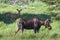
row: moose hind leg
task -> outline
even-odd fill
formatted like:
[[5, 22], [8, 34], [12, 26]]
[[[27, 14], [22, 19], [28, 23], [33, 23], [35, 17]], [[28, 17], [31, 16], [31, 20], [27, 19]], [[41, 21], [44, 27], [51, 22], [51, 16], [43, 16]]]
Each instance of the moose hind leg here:
[[15, 36], [17, 33], [20, 29], [19, 27], [15, 32]]
[[23, 34], [24, 29], [23, 26], [21, 29], [21, 30]]

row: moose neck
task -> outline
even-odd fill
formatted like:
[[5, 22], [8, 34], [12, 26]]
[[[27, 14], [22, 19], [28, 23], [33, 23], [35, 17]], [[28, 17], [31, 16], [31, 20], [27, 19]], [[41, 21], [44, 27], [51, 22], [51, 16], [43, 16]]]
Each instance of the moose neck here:
[[41, 25], [44, 25], [45, 20], [44, 22], [44, 20], [40, 20]]
[[20, 15], [20, 12], [18, 12], [18, 15]]

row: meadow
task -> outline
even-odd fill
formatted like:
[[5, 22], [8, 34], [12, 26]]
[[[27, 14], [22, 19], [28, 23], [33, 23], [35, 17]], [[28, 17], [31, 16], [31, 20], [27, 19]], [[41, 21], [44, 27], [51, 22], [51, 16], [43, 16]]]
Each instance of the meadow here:
[[[16, 22], [17, 18], [16, 20], [12, 19], [7, 20], [5, 19], [5, 15], [7, 12], [16, 13], [17, 13], [16, 9], [18, 8], [18, 9], [22, 8], [20, 6], [22, 5], [12, 5], [1, 3], [0, 4], [0, 40], [60, 40], [60, 20], [56, 20], [56, 18], [51, 15], [53, 13], [49, 13], [52, 11], [52, 6], [45, 3], [39, 2], [35, 2], [33, 3], [32, 3], [28, 5], [27, 4], [27, 8], [23, 8], [21, 14], [20, 18], [29, 19], [33, 18], [34, 17], [39, 17], [41, 19], [47, 19], [47, 18], [52, 20], [54, 22], [51, 23], [52, 29], [53, 30], [48, 30], [48, 29], [44, 27], [46, 26], [41, 26], [41, 28], [39, 32], [40, 33], [34, 34], [33, 30], [27, 30], [25, 29], [22, 35], [21, 29], [18, 33], [16, 33], [18, 34], [14, 36], [14, 33], [17, 28], [17, 20]], [[60, 15], [59, 13], [58, 15]], [[32, 8], [33, 7], [35, 8]], [[50, 10], [49, 11], [49, 9], [50, 9]], [[54, 10], [53, 9], [53, 11], [54, 11]]]

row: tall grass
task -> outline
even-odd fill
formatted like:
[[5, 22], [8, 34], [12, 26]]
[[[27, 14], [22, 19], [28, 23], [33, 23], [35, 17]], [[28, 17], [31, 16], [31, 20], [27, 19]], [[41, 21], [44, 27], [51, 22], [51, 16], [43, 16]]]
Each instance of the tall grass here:
[[7, 25], [3, 25], [0, 29], [1, 30], [0, 33], [0, 40], [59, 40], [60, 38], [60, 33], [59, 29], [60, 31], [60, 26], [58, 22], [56, 22], [58, 21], [54, 22], [51, 24], [52, 28], [52, 30], [45, 29], [45, 28], [46, 27], [42, 26], [39, 33], [35, 34], [34, 34], [33, 30], [24, 30], [23, 35], [21, 31], [21, 30], [18, 32], [16, 36], [14, 36], [14, 33], [17, 28], [17, 23], [15, 22], [12, 24]]
[[[22, 35], [21, 29], [17, 34], [16, 36], [14, 36], [14, 33], [17, 28], [17, 22], [15, 21], [12, 23], [11, 24], [6, 24], [6, 23], [5, 24], [3, 20], [2, 21], [0, 21], [0, 40], [60, 40], [60, 31], [59, 31], [60, 30], [60, 21], [53, 20], [53, 23], [51, 23], [51, 26], [52, 26], [52, 30], [49, 30], [43, 26], [41, 28], [39, 32], [40, 33], [34, 34], [34, 31], [33, 30], [27, 30], [25, 29]], [[48, 13], [49, 11], [48, 10], [50, 8], [50, 5], [47, 5], [47, 4], [41, 2], [34, 2], [35, 3], [29, 4], [29, 5], [28, 4], [26, 9], [24, 8], [21, 13], [22, 16], [21, 17], [23, 17], [23, 18], [31, 18], [32, 17], [33, 18], [35, 16], [35, 14], [38, 15], [37, 17], [39, 16], [40, 17], [40, 14], [44, 13], [43, 14], [46, 14], [45, 16], [43, 15], [41, 17], [44, 18], [50, 17], [48, 16], [46, 17], [47, 14], [50, 14]], [[9, 4], [0, 4], [0, 14], [3, 15], [7, 12], [17, 13], [17, 11], [16, 10], [17, 8], [20, 8], [20, 5], [15, 5], [13, 6], [13, 5], [9, 5]], [[34, 7], [34, 8], [31, 8]], [[31, 15], [29, 16], [29, 15]], [[26, 16], [25, 16], [26, 15]], [[2, 17], [2, 16], [1, 16]], [[3, 18], [4, 19], [4, 18]]]

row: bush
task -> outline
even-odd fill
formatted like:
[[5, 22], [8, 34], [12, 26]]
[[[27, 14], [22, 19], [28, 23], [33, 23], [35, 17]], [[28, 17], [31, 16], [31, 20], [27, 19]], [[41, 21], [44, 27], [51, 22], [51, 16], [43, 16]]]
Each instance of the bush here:
[[58, 20], [59, 22], [60, 18], [60, 16], [59, 14], [56, 18], [56, 20]]

